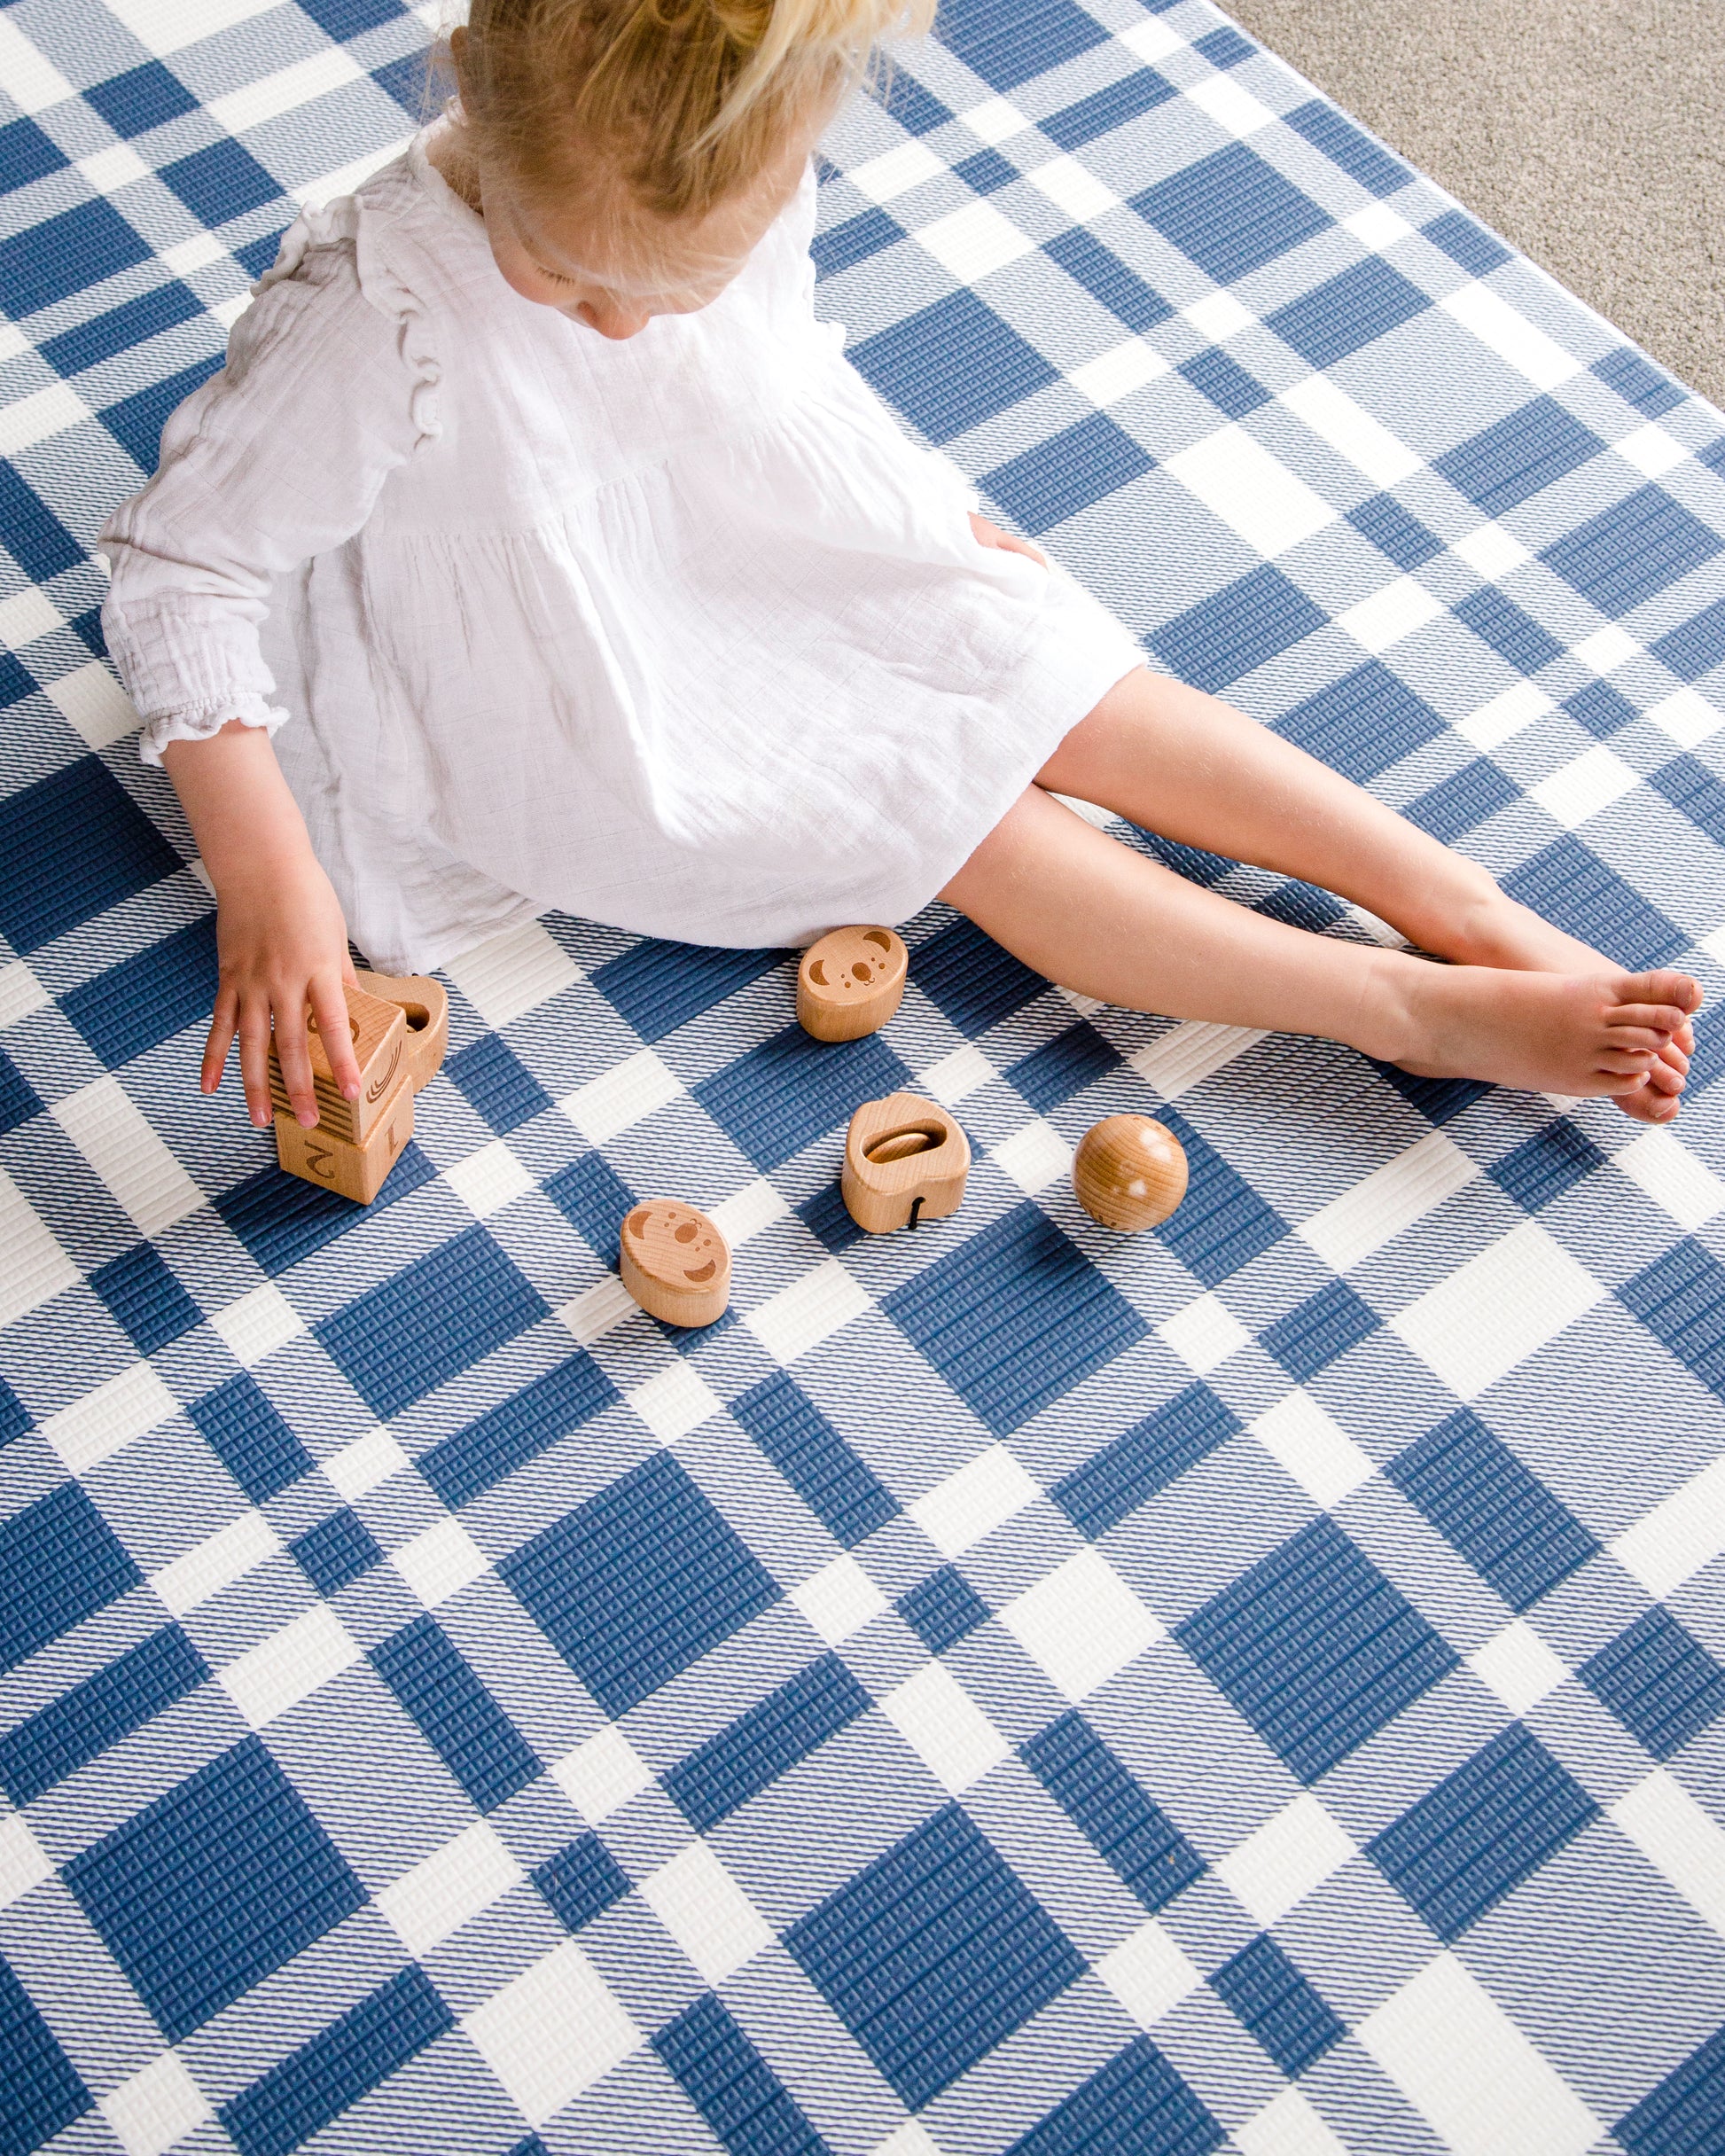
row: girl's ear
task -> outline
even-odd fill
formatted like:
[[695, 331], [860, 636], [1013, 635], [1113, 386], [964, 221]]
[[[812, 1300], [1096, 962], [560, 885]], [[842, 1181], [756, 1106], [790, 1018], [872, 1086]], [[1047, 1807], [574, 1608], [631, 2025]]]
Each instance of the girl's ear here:
[[461, 80], [464, 71], [464, 54], [468, 41], [468, 33], [465, 27], [457, 27], [449, 33], [449, 48], [450, 57], [457, 79], [457, 88], [461, 88]]

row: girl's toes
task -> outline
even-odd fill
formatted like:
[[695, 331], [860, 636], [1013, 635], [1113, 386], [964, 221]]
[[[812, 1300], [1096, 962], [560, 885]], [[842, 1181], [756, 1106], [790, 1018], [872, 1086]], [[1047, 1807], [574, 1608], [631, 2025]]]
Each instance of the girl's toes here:
[[1656, 1060], [1649, 1071], [1648, 1077], [1650, 1088], [1667, 1097], [1674, 1097], [1684, 1090], [1686, 1083], [1685, 1074], [1662, 1060]]
[[1677, 1035], [1684, 1027], [1686, 1021], [1683, 1012], [1674, 1005], [1651, 1003], [1627, 1002], [1609, 1010], [1604, 1018], [1607, 1028], [1629, 1028], [1656, 1034], [1660, 1045]]
[[1614, 1103], [1623, 1113], [1635, 1120], [1649, 1123], [1666, 1122], [1678, 1112], [1677, 1098], [1660, 1092], [1651, 1082], [1628, 1093], [1616, 1096]]
[[1664, 969], [1630, 977], [1624, 1001], [1674, 1006], [1680, 1022], [1698, 1009], [1704, 997], [1701, 987], [1691, 976], [1673, 969]]

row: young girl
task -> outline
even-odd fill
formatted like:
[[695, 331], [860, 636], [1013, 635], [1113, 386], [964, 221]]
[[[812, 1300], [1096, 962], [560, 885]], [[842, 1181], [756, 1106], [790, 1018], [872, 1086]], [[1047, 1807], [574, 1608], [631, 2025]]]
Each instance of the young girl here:
[[[213, 1091], [236, 1035], [250, 1114], [266, 1124], [270, 1029], [299, 1120], [314, 1121], [304, 1017], [309, 1005], [350, 1098], [358, 1091], [340, 1000], [348, 933], [384, 968], [427, 971], [508, 925], [557, 907], [655, 936], [735, 945], [799, 944], [842, 922], [902, 920], [940, 894], [1039, 972], [1098, 999], [1173, 1016], [1328, 1035], [1413, 1071], [1616, 1101], [1650, 1122], [1676, 1113], [1700, 989], [1681, 973], [1627, 973], [1511, 902], [1487, 875], [1239, 713], [1146, 670], [1136, 643], [1037, 551], [976, 515], [935, 460], [911, 446], [812, 313], [813, 144], [886, 31], [921, 26], [928, 0], [480, 0], [451, 44], [459, 104], [355, 195], [300, 219], [232, 338], [227, 366], [172, 418], [158, 476], [109, 523], [108, 641], [144, 723], [144, 757], [167, 766], [217, 893], [221, 982], [201, 1081]], [[1179, 840], [1341, 892], [1448, 964], [1300, 932], [1195, 887], [1082, 821], [1057, 794], [1093, 801]]]

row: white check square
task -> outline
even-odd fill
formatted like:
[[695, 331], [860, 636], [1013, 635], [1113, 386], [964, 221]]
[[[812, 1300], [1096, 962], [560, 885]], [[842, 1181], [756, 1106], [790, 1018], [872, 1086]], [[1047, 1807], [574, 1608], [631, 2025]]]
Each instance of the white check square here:
[[697, 1840], [641, 1883], [639, 1893], [706, 1983], [718, 1985], [772, 1941], [773, 1932], [706, 1842]]
[[1355, 1845], [1315, 1795], [1301, 1794], [1220, 1859], [1215, 1867], [1225, 1886], [1256, 1922], [1267, 1928], [1306, 1898], [1357, 1854]]
[[505, 1140], [498, 1137], [444, 1170], [444, 1179], [470, 1211], [479, 1219], [489, 1218], [534, 1186], [534, 1179]]
[[1368, 1480], [1374, 1471], [1371, 1460], [1316, 1401], [1298, 1387], [1280, 1402], [1253, 1422], [1249, 1431], [1317, 1506], [1329, 1510]]
[[978, 1542], [1042, 1495], [1039, 1485], [1001, 1443], [982, 1452], [907, 1508], [911, 1517], [945, 1558], [954, 1557]]
[[1160, 1339], [1198, 1375], [1206, 1375], [1251, 1342], [1251, 1334], [1214, 1293], [1207, 1293], [1154, 1327]]
[[1565, 828], [1575, 829], [1634, 789], [1640, 782], [1638, 773], [1604, 744], [1597, 744], [1528, 789], [1533, 799]]
[[1120, 198], [1073, 157], [1061, 156], [1026, 174], [1032, 185], [1078, 223], [1089, 222], [1120, 206]]
[[1170, 371], [1169, 363], [1142, 339], [1130, 339], [1074, 367], [1067, 379], [1084, 396], [1102, 409], [1117, 402]]
[[253, 1730], [263, 1728], [362, 1660], [361, 1650], [329, 1605], [319, 1604], [220, 1669], [216, 1677]]
[[445, 967], [447, 973], [488, 1027], [496, 1030], [566, 988], [581, 977], [579, 970], [542, 925], [530, 920], [492, 939]]
[[1453, 544], [1450, 551], [1483, 579], [1493, 582], [1533, 559], [1529, 550], [1501, 524], [1488, 521]]
[[1279, 557], [1336, 522], [1338, 512], [1242, 426], [1229, 425], [1166, 460], [1165, 468], [1226, 525], [1266, 559]]
[[914, 238], [959, 282], [972, 285], [1035, 249], [1035, 240], [987, 200], [979, 199], [917, 229]]
[[196, 2083], [183, 2060], [174, 2051], [163, 2052], [101, 2099], [99, 2109], [127, 2156], [165, 2156], [176, 2144], [213, 2116], [213, 2106]]
[[266, 1280], [211, 1318], [212, 1326], [243, 1368], [253, 1368], [308, 1328], [277, 1283]]
[[1455, 2156], [1581, 2156], [1595, 2146], [1603, 2129], [1573, 2090], [1455, 1954], [1442, 1953], [1358, 2025], [1357, 2038]]
[[1571, 1674], [1565, 1664], [1525, 1620], [1516, 1619], [1466, 1657], [1468, 1665], [1512, 1715], [1520, 1716], [1556, 1690]]
[[523, 1871], [490, 1824], [480, 1819], [378, 1893], [375, 1899], [410, 1955], [421, 1957], [499, 1899], [523, 1879]]
[[1462, 1265], [1389, 1321], [1391, 1329], [1462, 1399], [1471, 1401], [1544, 1347], [1605, 1297], [1606, 1290], [1537, 1221], [1527, 1221]]
[[1412, 578], [1403, 576], [1339, 614], [1337, 624], [1369, 652], [1378, 653], [1392, 647], [1447, 612], [1441, 601]]
[[602, 1145], [675, 1099], [683, 1090], [680, 1081], [654, 1051], [646, 1047], [573, 1092], [559, 1104], [571, 1121], [593, 1146]]
[[1148, 2031], [1202, 1985], [1202, 1974], [1169, 1933], [1152, 1918], [1097, 1963], [1097, 1973], [1138, 2027]]
[[786, 1366], [873, 1308], [870, 1297], [840, 1261], [833, 1257], [779, 1292], [747, 1316], [743, 1323], [777, 1362]]
[[440, 1607], [489, 1570], [488, 1558], [458, 1520], [450, 1516], [439, 1521], [390, 1553], [389, 1562], [411, 1593], [429, 1609]]
[[1725, 723], [1725, 711], [1692, 688], [1682, 688], [1649, 707], [1645, 716], [1682, 747], [1690, 750], [1713, 736]]
[[1613, 1165], [1690, 1233], [1725, 1210], [1725, 1182], [1686, 1147], [1676, 1133], [1667, 1129], [1651, 1128], [1613, 1156]]
[[1011, 1748], [1005, 1738], [942, 1663], [933, 1660], [878, 1700], [879, 1709], [949, 1795], [959, 1795], [1008, 1755]]
[[1044, 1119], [1035, 1118], [1009, 1138], [990, 1149], [993, 1160], [1023, 1192], [1033, 1196], [1060, 1180], [1069, 1171], [1073, 1152], [1063, 1137]]
[[589, 1824], [597, 1824], [615, 1813], [653, 1782], [652, 1770], [636, 1751], [621, 1728], [609, 1723], [560, 1760], [552, 1769], [552, 1777]]
[[1098, 1549], [1085, 1547], [999, 1612], [1000, 1619], [1062, 1694], [1073, 1702], [1083, 1700], [1165, 1635], [1163, 1624], [1130, 1589]]
[[627, 1395], [631, 1408], [662, 1444], [674, 1444], [722, 1409], [722, 1403], [697, 1371], [687, 1363], [678, 1362]]
[[887, 1609], [887, 1599], [855, 1558], [847, 1553], [836, 1558], [808, 1579], [790, 1591], [789, 1598], [828, 1646], [836, 1646]]
[[539, 2127], [640, 2046], [644, 2037], [576, 1941], [570, 1938], [463, 2019], [465, 2030], [496, 2076], [531, 2127]]

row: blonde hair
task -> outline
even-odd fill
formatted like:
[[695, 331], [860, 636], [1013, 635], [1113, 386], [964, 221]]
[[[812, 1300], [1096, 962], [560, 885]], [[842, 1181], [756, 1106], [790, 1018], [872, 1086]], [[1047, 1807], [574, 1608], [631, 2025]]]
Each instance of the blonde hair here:
[[500, 163], [530, 195], [555, 198], [599, 155], [645, 207], [667, 218], [700, 215], [747, 187], [865, 71], [883, 38], [927, 29], [935, 0], [473, 0], [459, 69], [464, 116], [480, 156]]

